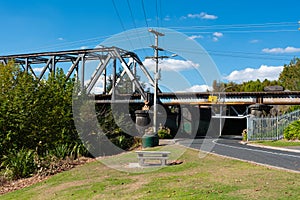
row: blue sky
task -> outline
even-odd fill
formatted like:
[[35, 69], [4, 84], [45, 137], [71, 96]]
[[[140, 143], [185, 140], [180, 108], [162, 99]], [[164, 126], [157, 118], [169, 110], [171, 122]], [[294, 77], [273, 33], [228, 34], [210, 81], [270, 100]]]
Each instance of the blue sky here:
[[[278, 1], [252, 0], [237, 1], [233, 0], [148, 0], [117, 0], [71, 1], [67, 0], [63, 1], [55, 0], [48, 1], [32, 0], [23, 1], [19, 0], [12, 1], [0, 0], [0, 16], [1, 20], [0, 43], [0, 55], [48, 51], [56, 51], [68, 49], [93, 48], [111, 36], [131, 29], [145, 27], [159, 27], [171, 29], [183, 33], [201, 45], [208, 52], [215, 63], [225, 81], [233, 81], [240, 82], [244, 80], [260, 78], [261, 79], [267, 78], [272, 79], [276, 78], [282, 69], [283, 65], [289, 63], [291, 59], [300, 55], [300, 34], [298, 22], [300, 20], [299, 11], [300, 2], [295, 0]], [[203, 83], [193, 81], [192, 87], [199, 89]]]

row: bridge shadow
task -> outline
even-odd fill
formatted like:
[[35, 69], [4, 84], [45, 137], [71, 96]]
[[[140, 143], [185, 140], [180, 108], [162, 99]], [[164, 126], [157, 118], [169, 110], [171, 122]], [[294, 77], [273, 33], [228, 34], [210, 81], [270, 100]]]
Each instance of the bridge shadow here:
[[196, 136], [195, 139], [209, 139], [207, 138], [212, 139], [223, 139], [234, 140], [238, 140], [238, 141], [242, 140], [242, 136], [236, 135], [223, 135], [221, 136], [210, 137], [204, 136]]
[[243, 138], [242, 136], [236, 135], [223, 135], [218, 138], [225, 139], [233, 140], [237, 140], [241, 141]]

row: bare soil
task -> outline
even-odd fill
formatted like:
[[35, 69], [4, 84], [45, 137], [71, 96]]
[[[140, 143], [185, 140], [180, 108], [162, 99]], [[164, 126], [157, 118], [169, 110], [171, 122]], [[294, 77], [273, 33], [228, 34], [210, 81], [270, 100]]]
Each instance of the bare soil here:
[[67, 161], [66, 162], [61, 164], [56, 170], [50, 174], [44, 175], [46, 174], [40, 175], [38, 175], [38, 174], [28, 178], [26, 178], [15, 180], [7, 181], [9, 180], [1, 179], [0, 182], [0, 195], [27, 187], [37, 183], [43, 181], [56, 174], [65, 171], [72, 169], [76, 167], [95, 160], [96, 159], [82, 157], [82, 158], [75, 160], [71, 162]]

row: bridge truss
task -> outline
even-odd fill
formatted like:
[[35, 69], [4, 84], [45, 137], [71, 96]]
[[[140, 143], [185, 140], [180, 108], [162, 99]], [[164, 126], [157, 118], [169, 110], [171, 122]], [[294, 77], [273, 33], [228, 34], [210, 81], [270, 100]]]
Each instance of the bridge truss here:
[[[73, 50], [53, 52], [48, 52], [24, 54], [3, 56], [0, 56], [0, 63], [5, 65], [11, 60], [20, 65], [23, 70], [33, 75], [37, 80], [42, 80], [46, 73], [55, 73], [56, 70], [59, 63], [69, 63], [69, 68], [66, 74], [66, 79], [74, 77], [80, 78], [81, 83], [81, 87], [86, 89], [86, 90], [89, 95], [95, 86], [101, 75], [105, 76], [104, 81], [104, 94], [111, 94], [114, 89], [119, 83], [123, 76], [127, 74], [135, 89], [140, 93], [142, 98], [146, 101], [147, 95], [136, 77], [136, 66], [139, 66], [141, 70], [145, 75], [152, 86], [155, 82], [136, 54], [116, 47], [100, 47], [100, 48], [77, 50]], [[110, 91], [106, 91], [106, 69], [111, 61], [113, 64], [112, 87]], [[98, 61], [97, 66], [91, 77], [86, 80], [85, 75], [88, 66], [87, 63], [91, 61]], [[118, 79], [116, 76], [117, 61], [123, 69]], [[36, 65], [41, 69], [39, 75], [35, 71]]]

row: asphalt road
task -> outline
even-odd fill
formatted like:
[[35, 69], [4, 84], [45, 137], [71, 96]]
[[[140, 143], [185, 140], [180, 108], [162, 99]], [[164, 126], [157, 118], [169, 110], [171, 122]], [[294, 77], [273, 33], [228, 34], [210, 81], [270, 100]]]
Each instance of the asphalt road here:
[[249, 145], [240, 144], [240, 140], [234, 139], [225, 139], [220, 138], [216, 139], [192, 139], [194, 140], [189, 139], [178, 141], [179, 144], [190, 147], [195, 149], [213, 153], [220, 155], [234, 158], [266, 165], [300, 172], [300, 153], [269, 149], [258, 147], [249, 146]]

